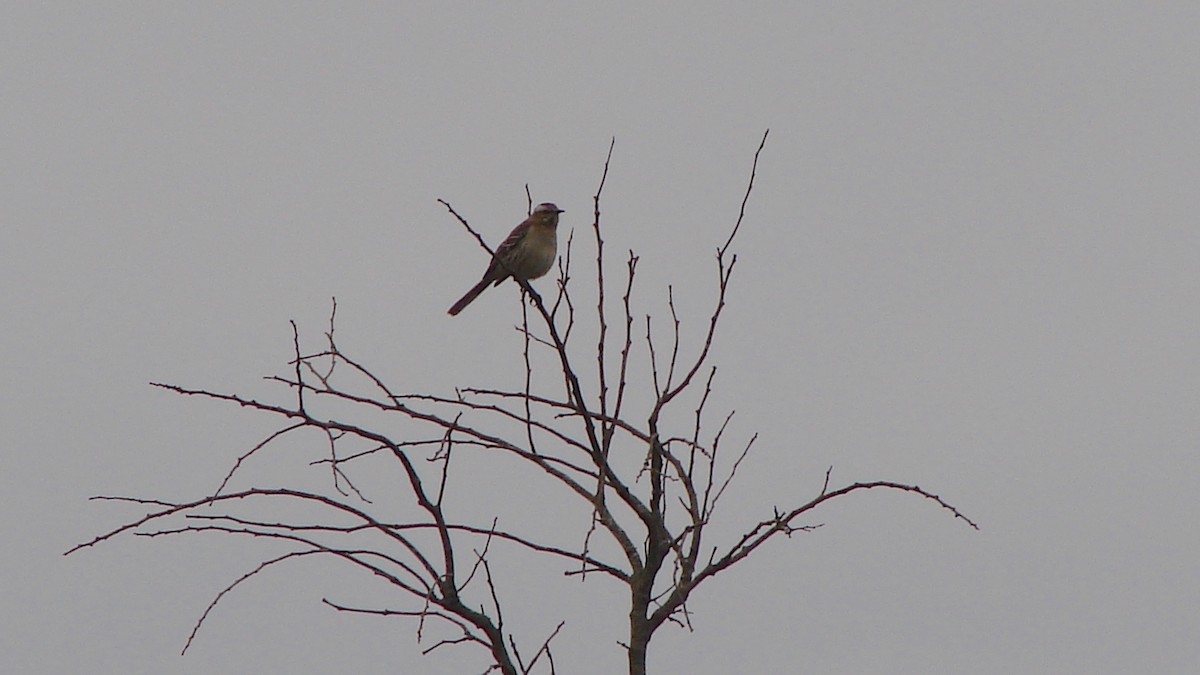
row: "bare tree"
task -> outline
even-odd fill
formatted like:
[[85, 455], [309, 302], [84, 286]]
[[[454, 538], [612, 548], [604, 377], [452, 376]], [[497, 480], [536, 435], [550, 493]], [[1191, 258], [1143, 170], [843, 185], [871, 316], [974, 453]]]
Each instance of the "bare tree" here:
[[[113, 496], [97, 498], [152, 506], [150, 513], [73, 548], [68, 554], [128, 532], [148, 537], [215, 532], [287, 542], [290, 551], [265, 560], [220, 591], [197, 622], [184, 647], [185, 652], [214, 606], [240, 583], [275, 565], [307, 556], [333, 557], [384, 580], [409, 599], [399, 608], [358, 607], [325, 599], [337, 611], [413, 617], [419, 641], [432, 621], [451, 628], [446, 637], [430, 638], [426, 653], [453, 644], [472, 644], [487, 650], [493, 670], [507, 674], [556, 671], [551, 642], [563, 626], [561, 622], [529, 656], [523, 655], [504, 620], [489, 553], [498, 541], [559, 561], [565, 575], [603, 577], [628, 591], [628, 637], [624, 643], [631, 675], [644, 674], [650, 638], [668, 621], [691, 628], [687, 601], [702, 583], [750, 556], [770, 539], [816, 528], [802, 519], [824, 503], [860, 491], [879, 488], [909, 493], [929, 500], [973, 528], [977, 525], [940, 497], [917, 486], [884, 481], [831, 486], [829, 470], [819, 492], [801, 503], [788, 504], [745, 526], [733, 540], [709, 542], [710, 523], [757, 436], [728, 451], [723, 440], [732, 411], [710, 426], [705, 413], [717, 370], [709, 361], [737, 258], [730, 250], [740, 230], [767, 134], [763, 134], [736, 221], [716, 253], [716, 299], [695, 354], [685, 354], [673, 293], [667, 290], [667, 338], [658, 335], [650, 315], [636, 315], [632, 300], [639, 260], [630, 250], [615, 289], [605, 275], [605, 244], [601, 229], [601, 198], [613, 150], [610, 146], [594, 201], [591, 231], [595, 252], [595, 334], [583, 345], [575, 335], [578, 292], [572, 284], [571, 240], [560, 258], [557, 292], [549, 303], [522, 281], [524, 383], [512, 389], [468, 387], [451, 396], [401, 393], [339, 347], [335, 338], [336, 300], [320, 351], [305, 353], [293, 321], [293, 359], [287, 374], [267, 378], [291, 392], [279, 403], [264, 402], [233, 394], [154, 383], [176, 393], [225, 401], [281, 418], [283, 426], [239, 457], [213, 494], [181, 503]], [[593, 516], [570, 544], [541, 540], [520, 523], [462, 522], [447, 515], [451, 472], [481, 451], [506, 455], [565, 503], [577, 499]], [[317, 431], [328, 449], [329, 491], [255, 488], [226, 492], [227, 485], [246, 459], [303, 431]], [[418, 508], [404, 515], [381, 513], [351, 478], [357, 472], [378, 471], [379, 461], [398, 464]], [[277, 520], [239, 515], [233, 504], [270, 500], [315, 506], [326, 520]], [[384, 431], [395, 418], [432, 432], [421, 437]], [[447, 211], [491, 253], [484, 239], [444, 200]], [[653, 392], [648, 406], [633, 406], [633, 389]], [[667, 411], [686, 410], [687, 426], [668, 423]], [[555, 375], [538, 366], [538, 353], [550, 355]], [[644, 360], [632, 358], [643, 347]]]

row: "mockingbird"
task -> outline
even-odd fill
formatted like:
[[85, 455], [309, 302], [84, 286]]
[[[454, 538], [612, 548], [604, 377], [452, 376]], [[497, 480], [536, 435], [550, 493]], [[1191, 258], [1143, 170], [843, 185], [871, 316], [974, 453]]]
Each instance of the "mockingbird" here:
[[562, 210], [552, 203], [541, 203], [535, 207], [531, 215], [514, 229], [497, 249], [482, 279], [448, 310], [449, 315], [456, 315], [479, 296], [490, 284], [497, 285], [510, 277], [516, 277], [527, 281], [541, 277], [550, 270], [556, 257], [556, 227]]

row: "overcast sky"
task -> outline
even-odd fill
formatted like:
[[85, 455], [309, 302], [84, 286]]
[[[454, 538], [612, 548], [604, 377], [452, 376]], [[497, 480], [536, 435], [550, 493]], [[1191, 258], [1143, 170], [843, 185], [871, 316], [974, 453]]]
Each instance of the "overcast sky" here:
[[[602, 208], [614, 270], [628, 248], [640, 254], [639, 311], [662, 316], [671, 283], [686, 334], [701, 332], [714, 296], [714, 252], [735, 220], [757, 142], [771, 128], [736, 251], [739, 260], [713, 359], [719, 368], [712, 410], [737, 410], [728, 439], [760, 438], [728, 498], [726, 534], [816, 494], [830, 465], [834, 484], [889, 478], [938, 492], [982, 525], [977, 533], [926, 501], [895, 493], [854, 495], [815, 514], [818, 531], [775, 542], [699, 591], [691, 605], [695, 633], [666, 627], [650, 646], [652, 673], [1191, 673], [1200, 661], [1200, 292], [1200, 85], [1196, 3], [795, 3], [783, 10], [722, 3], [628, 4], [581, 10], [560, 4], [148, 3], [6, 3], [0, 11], [0, 305], [3, 660], [12, 673], [482, 672], [487, 662], [469, 648], [421, 656], [412, 621], [339, 615], [320, 598], [401, 607], [384, 585], [325, 560], [280, 567], [245, 584], [217, 607], [186, 657], [177, 653], [214, 594], [278, 548], [225, 538], [121, 539], [63, 558], [63, 551], [142, 511], [86, 499], [99, 493], [186, 500], [211, 493], [239, 455], [278, 426], [276, 420], [150, 388], [153, 380], [267, 397], [280, 394], [259, 377], [286, 371], [293, 318], [315, 348], [336, 295], [342, 345], [402, 390], [446, 393], [471, 384], [521, 386], [516, 287], [493, 289], [453, 320], [445, 309], [479, 277], [486, 258], [436, 200], [446, 199], [494, 243], [525, 216], [525, 191], [565, 208], [560, 231], [584, 237], [610, 138], [617, 138]], [[555, 657], [562, 673], [620, 673], [624, 594], [600, 579], [583, 586], [517, 558], [499, 582], [513, 608], [508, 626], [533, 645], [564, 619]], [[461, 499], [538, 519], [552, 531], [574, 531], [587, 521], [507, 480], [463, 464]], [[329, 489], [316, 444], [277, 447], [246, 466], [239, 485], [275, 485], [290, 477]]]

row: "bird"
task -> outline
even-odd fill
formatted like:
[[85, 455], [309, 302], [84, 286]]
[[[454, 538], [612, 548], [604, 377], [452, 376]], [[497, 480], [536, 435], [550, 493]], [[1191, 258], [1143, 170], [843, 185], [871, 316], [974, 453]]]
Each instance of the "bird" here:
[[552, 268], [557, 252], [556, 230], [560, 214], [565, 212], [553, 203], [546, 202], [537, 205], [527, 219], [515, 227], [497, 249], [481, 280], [449, 308], [448, 315], [456, 316], [491, 284], [497, 286], [506, 279], [513, 277], [528, 281], [545, 275]]

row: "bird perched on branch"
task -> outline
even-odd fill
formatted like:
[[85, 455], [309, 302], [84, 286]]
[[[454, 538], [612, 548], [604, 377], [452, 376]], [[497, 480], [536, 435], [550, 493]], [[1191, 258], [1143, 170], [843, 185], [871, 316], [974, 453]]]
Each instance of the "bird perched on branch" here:
[[481, 280], [448, 310], [449, 315], [455, 316], [479, 296], [490, 284], [497, 285], [510, 277], [516, 277], [527, 281], [541, 277], [550, 270], [556, 257], [557, 247], [556, 230], [560, 213], [565, 212], [552, 203], [541, 203], [535, 207], [531, 215], [514, 229], [497, 249]]

